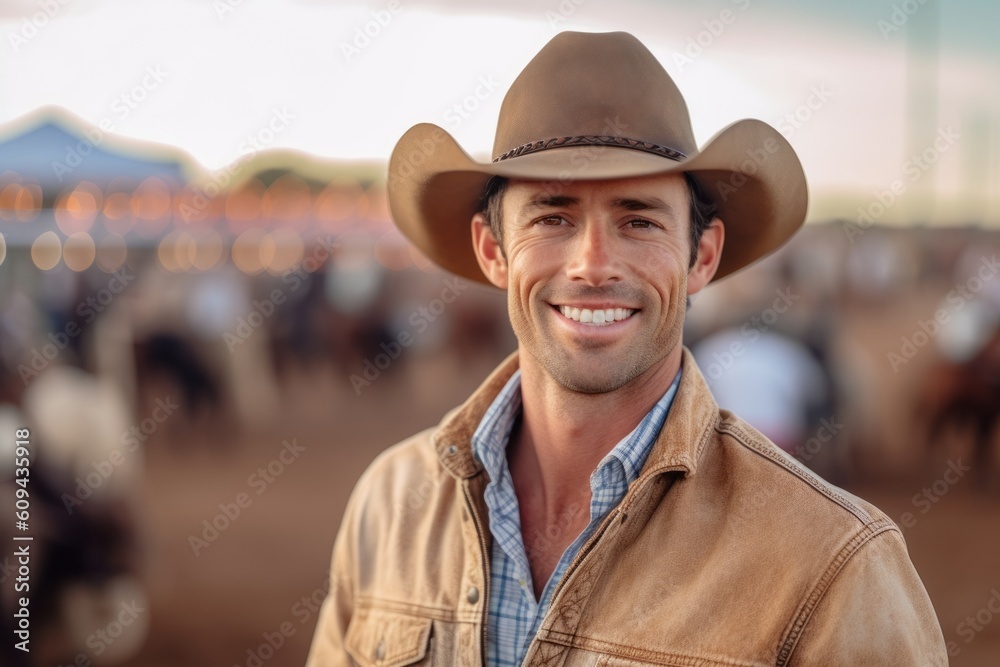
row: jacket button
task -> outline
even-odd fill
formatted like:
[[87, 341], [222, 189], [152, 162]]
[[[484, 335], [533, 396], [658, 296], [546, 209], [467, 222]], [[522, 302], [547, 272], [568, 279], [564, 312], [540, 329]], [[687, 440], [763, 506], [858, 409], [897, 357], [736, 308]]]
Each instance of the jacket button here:
[[446, 449], [446, 453], [450, 456], [457, 454], [458, 450], [457, 446], [453, 445], [451, 445]]
[[468, 600], [470, 604], [474, 604], [478, 602], [479, 598], [479, 593], [478, 589], [474, 586], [469, 588], [468, 595]]
[[380, 639], [375, 651], [375, 660], [382, 660], [385, 656], [385, 644], [384, 639]]

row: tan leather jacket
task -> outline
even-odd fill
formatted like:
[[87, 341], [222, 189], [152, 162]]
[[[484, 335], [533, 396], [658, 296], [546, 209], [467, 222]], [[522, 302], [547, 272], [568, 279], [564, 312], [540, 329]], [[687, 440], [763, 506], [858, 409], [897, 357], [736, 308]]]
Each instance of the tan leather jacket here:
[[[688, 350], [684, 350], [682, 380], [666, 422], [638, 479], [569, 566], [523, 664], [580, 667], [585, 666], [947, 665], [946, 648], [931, 602], [909, 559], [900, 531], [879, 509], [817, 478], [738, 417], [717, 407]], [[361, 477], [348, 504], [333, 552], [330, 593], [321, 611], [307, 667], [350, 665], [483, 665], [488, 598], [490, 535], [483, 493], [489, 479], [472, 455], [470, 439], [488, 406], [518, 365], [516, 353], [499, 366], [465, 404], [448, 414], [439, 426], [418, 434], [381, 454]]]

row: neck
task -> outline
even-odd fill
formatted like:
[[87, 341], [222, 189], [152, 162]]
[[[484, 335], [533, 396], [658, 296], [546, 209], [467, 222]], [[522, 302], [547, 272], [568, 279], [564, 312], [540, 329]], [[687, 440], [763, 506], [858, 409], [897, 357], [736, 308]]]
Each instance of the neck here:
[[569, 390], [555, 382], [531, 356], [520, 349], [522, 412], [521, 424], [512, 435], [508, 458], [518, 497], [522, 498], [522, 490], [534, 498], [533, 504], [542, 505], [549, 516], [557, 515], [585, 495], [589, 498], [589, 478], [601, 460], [618, 442], [632, 431], [669, 388], [680, 367], [682, 348], [678, 344], [662, 361], [620, 389], [602, 394], [585, 394]]

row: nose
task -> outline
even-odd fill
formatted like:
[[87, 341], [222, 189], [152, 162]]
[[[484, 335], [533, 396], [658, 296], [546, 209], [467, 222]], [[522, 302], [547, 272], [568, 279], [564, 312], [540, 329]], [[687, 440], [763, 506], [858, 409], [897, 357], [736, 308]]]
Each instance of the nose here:
[[595, 220], [588, 220], [582, 229], [575, 236], [567, 267], [567, 276], [573, 281], [594, 286], [598, 286], [622, 280], [621, 264], [616, 244], [609, 226]]

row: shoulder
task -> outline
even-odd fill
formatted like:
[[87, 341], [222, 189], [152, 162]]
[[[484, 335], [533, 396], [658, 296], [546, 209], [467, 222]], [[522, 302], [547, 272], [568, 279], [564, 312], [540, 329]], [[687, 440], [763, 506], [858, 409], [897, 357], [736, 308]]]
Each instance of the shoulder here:
[[358, 480], [354, 493], [359, 499], [360, 505], [369, 506], [374, 502], [387, 503], [390, 507], [401, 509], [415, 495], [425, 494], [438, 485], [440, 475], [447, 474], [440, 465], [433, 443], [433, 435], [437, 427], [432, 426], [390, 446], [373, 459]]
[[887, 515], [874, 505], [826, 481], [792, 456], [779, 448], [752, 426], [727, 410], [720, 410], [720, 419], [715, 428], [717, 436], [715, 453], [718, 465], [725, 465], [733, 474], [734, 490], [742, 495], [745, 500], [774, 516], [798, 515], [815, 523], [815, 530], [828, 531], [835, 528], [845, 532], [888, 530], [898, 532], [896, 525]]
[[[878, 507], [822, 479], [742, 420], [723, 409], [716, 427], [716, 464], [728, 468], [734, 502], [742, 505], [749, 536], [771, 555], [782, 580], [794, 587], [795, 612], [785, 631], [781, 651], [782, 665], [794, 652], [800, 658], [793, 664], [816, 664], [822, 655], [858, 655], [857, 665], [865, 662], [865, 652], [881, 642], [894, 641], [899, 656], [919, 656], [921, 664], [942, 664], [943, 638], [930, 600], [909, 557], [902, 533], [894, 522]], [[904, 658], [897, 664], [917, 664]], [[720, 470], [711, 462], [708, 472]]]
[[437, 462], [437, 457], [432, 444], [432, 436], [438, 427], [431, 427], [418, 432], [388, 447], [372, 460], [362, 477], [374, 477], [393, 476], [401, 473], [416, 466], [420, 467], [432, 465]]
[[[873, 504], [826, 481], [776, 446], [752, 426], [726, 410], [721, 410], [714, 437], [704, 454], [695, 477], [704, 476], [697, 494], [700, 502], [712, 507], [715, 515], [726, 518], [727, 532], [740, 543], [751, 545], [768, 560], [785, 581], [796, 582], [797, 595], [816, 602], [837, 579], [864, 572], [864, 576], [882, 576], [887, 581], [900, 577], [909, 578], [915, 574], [900, 530], [888, 515]], [[896, 554], [883, 569], [857, 569], [844, 567], [852, 560], [868, 558], [886, 551]]]

